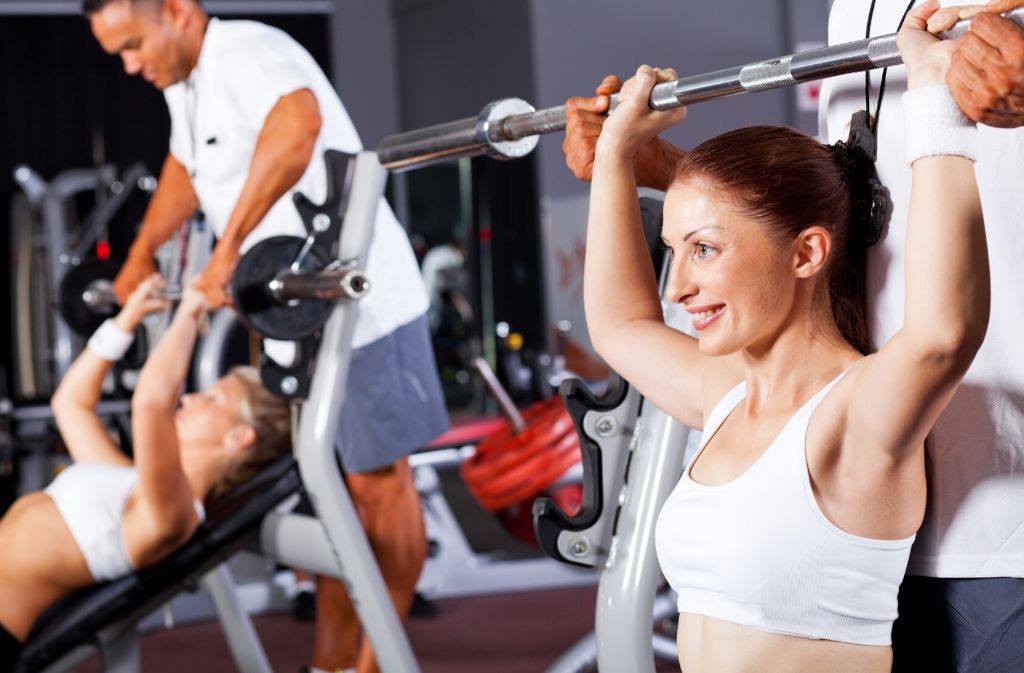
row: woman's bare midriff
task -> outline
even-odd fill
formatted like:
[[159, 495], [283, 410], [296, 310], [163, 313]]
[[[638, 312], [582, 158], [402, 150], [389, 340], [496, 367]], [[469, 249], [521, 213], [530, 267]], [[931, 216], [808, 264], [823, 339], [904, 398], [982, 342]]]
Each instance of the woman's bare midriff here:
[[859, 645], [826, 640], [818, 640], [769, 632], [742, 626], [734, 623], [699, 615], [682, 613], [679, 620], [678, 643], [680, 666], [684, 673], [892, 673], [892, 647]]
[[51, 498], [43, 492], [37, 492], [22, 497], [13, 505], [0, 522], [0, 623], [19, 640], [24, 640], [35, 619], [47, 606], [77, 588], [91, 584], [93, 580], [80, 550]]

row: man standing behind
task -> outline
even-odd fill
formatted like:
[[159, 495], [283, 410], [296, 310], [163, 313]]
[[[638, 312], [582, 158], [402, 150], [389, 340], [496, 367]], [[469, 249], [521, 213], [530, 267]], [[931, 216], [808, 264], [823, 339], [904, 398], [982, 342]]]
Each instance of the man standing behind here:
[[[83, 0], [83, 10], [102, 49], [121, 58], [127, 75], [139, 74], [164, 93], [171, 118], [170, 149], [140, 231], [114, 284], [121, 298], [154, 270], [153, 253], [199, 208], [219, 240], [197, 283], [214, 308], [227, 303], [227, 286], [241, 253], [262, 239], [281, 234], [305, 236], [305, 229], [290, 197], [298, 190], [319, 203], [327, 190], [323, 151], [330, 148], [352, 153], [362, 150], [359, 138], [332, 86], [308, 52], [283, 32], [255, 22], [210, 19], [196, 0]], [[341, 412], [337, 444], [350, 489], [399, 615], [407, 615], [427, 549], [422, 514], [406, 456], [446, 429], [447, 419], [426, 325], [427, 296], [407, 237], [383, 199], [378, 210], [366, 267], [375, 287], [360, 304], [349, 374], [349, 392]], [[332, 670], [354, 666], [357, 656], [359, 673], [377, 670], [373, 657], [340, 581], [318, 581], [318, 625], [313, 667]]]
[[[894, 673], [994, 673], [1024, 670], [1024, 349], [1019, 338], [1024, 328], [1024, 286], [1021, 282], [1020, 261], [1024, 252], [1024, 195], [1019, 188], [1024, 180], [1024, 128], [1024, 67], [1024, 30], [997, 14], [1023, 4], [1020, 0], [1001, 0], [973, 19], [971, 31], [960, 39], [946, 82], [963, 111], [978, 122], [976, 172], [984, 217], [990, 264], [992, 300], [989, 327], [984, 342], [958, 390], [934, 426], [927, 445], [928, 500], [925, 518], [916, 538], [899, 598], [899, 618], [893, 626]], [[889, 69], [883, 85], [881, 73], [872, 73], [867, 91], [863, 74], [841, 76], [824, 81], [820, 106], [821, 134], [831, 142], [846, 137], [851, 113], [864, 108], [866, 95], [877, 124], [879, 177], [890, 191], [894, 209], [885, 238], [868, 252], [868, 324], [874, 345], [886, 343], [903, 323], [905, 216], [911, 196], [901, 96], [906, 89], [906, 70], [902, 66]], [[830, 45], [864, 38], [866, 26], [871, 36], [895, 32], [907, 8], [908, 0], [834, 0], [829, 21]], [[929, 29], [941, 32], [961, 17], [955, 2], [943, 0], [944, 7], [929, 20]]]

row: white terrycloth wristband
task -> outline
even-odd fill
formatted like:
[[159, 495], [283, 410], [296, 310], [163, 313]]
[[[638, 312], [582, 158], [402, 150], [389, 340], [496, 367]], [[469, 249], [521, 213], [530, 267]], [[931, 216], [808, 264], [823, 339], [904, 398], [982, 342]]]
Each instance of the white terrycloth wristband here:
[[96, 330], [89, 340], [87, 346], [93, 353], [106, 360], [113, 362], [120, 360], [131, 346], [134, 340], [134, 334], [121, 329], [112, 319], [108, 319]]
[[901, 98], [905, 114], [906, 144], [906, 157], [908, 165], [921, 158], [929, 156], [946, 155], [960, 156], [976, 161], [976, 125], [963, 114], [945, 83], [908, 90]]

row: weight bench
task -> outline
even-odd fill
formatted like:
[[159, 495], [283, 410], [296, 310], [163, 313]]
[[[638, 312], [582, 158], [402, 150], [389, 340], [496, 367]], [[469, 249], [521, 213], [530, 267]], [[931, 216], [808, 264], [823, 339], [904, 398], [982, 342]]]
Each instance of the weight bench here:
[[[189, 542], [160, 563], [119, 579], [86, 588], [60, 601], [46, 611], [35, 624], [16, 668], [16, 673], [32, 673], [36, 671], [66, 671], [98, 651], [107, 671], [127, 672], [139, 669], [136, 624], [183, 589], [194, 588], [201, 583], [210, 591], [224, 622], [226, 614], [213, 584], [230, 585], [230, 577], [219, 565], [252, 540], [266, 514], [302, 487], [297, 464], [290, 455], [274, 462], [253, 479], [239, 487], [211, 507], [204, 522]], [[228, 633], [229, 642], [235, 634]]]

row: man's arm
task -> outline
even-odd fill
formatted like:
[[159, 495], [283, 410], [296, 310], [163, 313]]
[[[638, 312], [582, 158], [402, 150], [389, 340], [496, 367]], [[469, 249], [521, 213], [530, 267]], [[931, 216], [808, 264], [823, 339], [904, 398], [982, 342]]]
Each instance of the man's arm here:
[[321, 125], [319, 106], [313, 92], [308, 89], [300, 89], [281, 98], [268, 114], [258, 137], [250, 169], [241, 193], [225, 229], [212, 254], [209, 262], [196, 285], [205, 294], [213, 309], [223, 305], [229, 300], [226, 289], [239, 258], [240, 247], [245, 238], [262, 220], [273, 206], [304, 174], [310, 162]]
[[1015, 128], [1024, 125], [1024, 29], [999, 14], [1024, 6], [1024, 0], [993, 0], [986, 6], [953, 7], [941, 9], [927, 26], [932, 33], [946, 30], [956, 21], [962, 18], [972, 18], [971, 30], [959, 40], [959, 48], [954, 52], [946, 81], [960, 108], [974, 121], [996, 127]]
[[[589, 182], [592, 178], [597, 141], [606, 119], [612, 95], [622, 88], [622, 80], [614, 75], [607, 75], [596, 88], [594, 97], [572, 97], [566, 103], [566, 131], [563, 147], [567, 165], [578, 179]], [[659, 138], [653, 138], [637, 150], [634, 160], [634, 170], [638, 186], [655, 188], [664, 191], [668, 189], [677, 161], [685, 155], [684, 151]]]
[[161, 170], [157, 188], [147, 208], [141, 228], [129, 251], [128, 256], [114, 281], [113, 288], [119, 302], [123, 305], [129, 296], [142, 281], [157, 271], [152, 260], [159, 246], [170, 238], [195, 211], [198, 206], [198, 201], [187, 170], [169, 153]]

